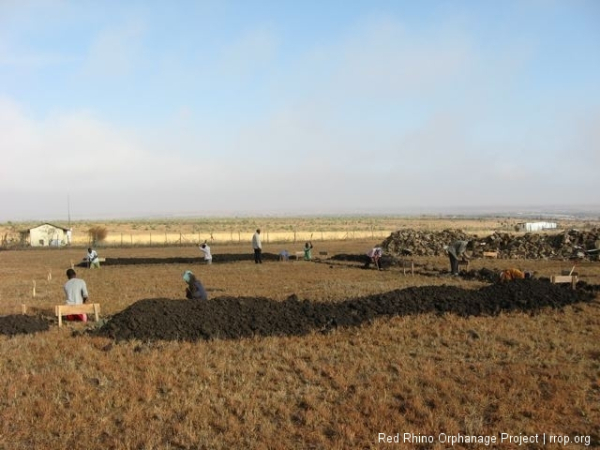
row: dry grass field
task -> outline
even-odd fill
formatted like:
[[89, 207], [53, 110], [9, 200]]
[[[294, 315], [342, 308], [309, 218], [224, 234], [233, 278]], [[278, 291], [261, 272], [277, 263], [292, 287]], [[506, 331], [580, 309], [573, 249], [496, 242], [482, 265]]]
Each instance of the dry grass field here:
[[[256, 228], [262, 228], [264, 242], [300, 242], [308, 240], [318, 241], [367, 239], [380, 241], [394, 231], [404, 228], [417, 228], [424, 231], [434, 231], [449, 228], [459, 228], [470, 234], [485, 234], [494, 231], [515, 233], [515, 225], [524, 218], [498, 218], [492, 217], [476, 218], [466, 217], [449, 219], [432, 216], [424, 216], [419, 218], [391, 216], [389, 217], [358, 216], [354, 217], [299, 217], [277, 218], [270, 217], [254, 218], [221, 218], [145, 220], [116, 220], [95, 222], [79, 221], [70, 224], [64, 220], [51, 223], [66, 228], [72, 227], [73, 232], [72, 237], [74, 245], [86, 246], [90, 243], [89, 229], [98, 226], [106, 228], [108, 234], [103, 244], [112, 246], [161, 245], [188, 245], [206, 240], [216, 243], [244, 243], [249, 241]], [[9, 241], [19, 241], [19, 232], [38, 225], [44, 221], [0, 224], [0, 238]], [[560, 225], [564, 228], [575, 226], [584, 228], [597, 225], [598, 221], [585, 221], [561, 220]]]
[[[0, 417], [0, 449], [293, 449], [416, 448], [417, 440], [434, 439], [418, 448], [484, 448], [480, 445], [440, 442], [440, 436], [476, 435], [498, 439], [485, 448], [579, 448], [600, 447], [600, 301], [533, 314], [505, 313], [495, 317], [468, 317], [429, 314], [376, 320], [363, 326], [301, 336], [191, 342], [116, 342], [82, 333], [96, 324], [69, 323], [59, 329], [54, 320], [48, 332], [0, 338]], [[201, 278], [211, 297], [226, 296], [265, 297], [280, 301], [295, 293], [302, 300], [339, 302], [345, 299], [414, 286], [455, 285], [474, 290], [485, 284], [446, 276], [405, 275], [397, 267], [385, 271], [361, 270], [356, 263], [270, 262], [257, 266], [251, 260], [207, 266], [168, 265], [106, 266], [99, 270], [77, 269], [80, 277], [86, 280], [92, 301], [101, 303], [103, 320], [141, 299], [155, 298], [182, 299], [185, 287], [180, 274], [190, 268]], [[84, 256], [83, 248], [0, 251], [0, 315], [18, 314], [26, 303], [31, 314], [46, 313], [63, 300], [64, 270]], [[197, 247], [193, 246], [107, 247], [99, 249], [102, 257], [199, 257]], [[569, 261], [475, 260], [471, 266], [498, 269], [518, 266], [546, 277], [572, 267]], [[335, 241], [315, 240], [314, 253], [363, 253], [382, 239], [366, 237]], [[583, 282], [600, 285], [600, 262], [582, 262], [576, 268]], [[213, 244], [213, 253], [251, 253], [250, 243]], [[266, 243], [265, 252], [301, 250], [302, 243]], [[382, 443], [382, 432], [391, 439], [406, 432], [415, 435], [412, 443]], [[417, 263], [446, 269], [446, 258], [414, 259]], [[468, 229], [486, 228], [474, 221], [471, 228], [448, 222], [430, 226]], [[567, 446], [548, 442], [551, 435], [569, 438]], [[523, 437], [537, 436], [538, 443], [523, 443]], [[267, 223], [254, 222], [242, 225], [250, 229]], [[390, 230], [410, 224], [390, 223]], [[32, 282], [36, 282], [36, 298], [32, 298]], [[513, 440], [500, 441], [503, 432]]]

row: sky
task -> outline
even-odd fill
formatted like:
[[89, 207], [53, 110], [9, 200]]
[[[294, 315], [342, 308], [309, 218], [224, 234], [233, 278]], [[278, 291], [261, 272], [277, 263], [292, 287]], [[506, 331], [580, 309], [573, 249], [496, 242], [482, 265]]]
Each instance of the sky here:
[[0, 0], [0, 221], [189, 216], [364, 214], [399, 214], [464, 211], [503, 211], [513, 208], [591, 207], [600, 210], [600, 2], [593, 0], [447, 1], [321, 0], [157, 1], [111, 0]]

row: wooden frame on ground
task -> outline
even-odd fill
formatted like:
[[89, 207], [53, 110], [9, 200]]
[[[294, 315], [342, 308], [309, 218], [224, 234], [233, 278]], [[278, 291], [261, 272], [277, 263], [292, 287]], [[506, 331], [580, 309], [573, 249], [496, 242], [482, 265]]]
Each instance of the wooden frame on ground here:
[[100, 305], [99, 303], [89, 303], [91, 304], [71, 305], [55, 305], [55, 314], [58, 318], [58, 324], [60, 328], [62, 325], [62, 316], [78, 314], [94, 314], [94, 319], [97, 323], [99, 321]]
[[551, 276], [551, 283], [553, 284], [564, 283], [571, 283], [572, 289], [576, 289], [576, 285], [578, 281], [578, 276], [576, 275], [555, 275]]

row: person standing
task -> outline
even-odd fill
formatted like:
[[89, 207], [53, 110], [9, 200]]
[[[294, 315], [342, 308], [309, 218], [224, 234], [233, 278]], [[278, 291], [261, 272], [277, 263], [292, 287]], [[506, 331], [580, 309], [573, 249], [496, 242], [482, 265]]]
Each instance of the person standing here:
[[206, 264], [212, 264], [212, 256], [210, 246], [205, 242], [199, 246], [200, 251], [203, 253]]
[[[88, 293], [85, 281], [76, 277], [76, 273], [74, 269], [70, 268], [66, 272], [68, 280], [63, 287], [66, 297], [66, 305], [78, 305], [86, 303], [88, 299]], [[67, 315], [66, 320], [77, 320], [87, 322], [87, 314], [74, 314], [72, 315]]]
[[255, 264], [262, 264], [262, 250], [261, 235], [260, 237], [261, 230], [257, 229], [252, 238], [252, 244], [254, 251], [254, 258]]
[[98, 254], [96, 251], [91, 248], [88, 248], [88, 252], [87, 256], [88, 262], [88, 266], [90, 269], [95, 268], [100, 268], [100, 263], [99, 259]]
[[445, 248], [448, 254], [450, 262], [451, 275], [459, 276], [458, 261], [460, 257], [463, 261], [469, 259], [466, 253], [467, 247], [470, 241], [461, 240], [457, 240]]
[[313, 247], [312, 242], [308, 241], [310, 242], [306, 242], [304, 248], [304, 260], [308, 261], [312, 259], [312, 249]]

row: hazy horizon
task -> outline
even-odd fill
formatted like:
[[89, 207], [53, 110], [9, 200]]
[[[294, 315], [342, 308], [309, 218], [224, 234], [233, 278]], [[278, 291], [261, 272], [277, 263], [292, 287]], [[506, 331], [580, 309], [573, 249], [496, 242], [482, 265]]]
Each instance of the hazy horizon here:
[[501, 2], [452, 1], [408, 2], [377, 0], [305, 2], [271, 1], [90, 2], [36, 0], [0, 2], [0, 221], [68, 218], [85, 218], [189, 215], [400, 214], [412, 211], [490, 210], [543, 208], [565, 205], [575, 208], [600, 204], [600, 3], [593, 0], [558, 1], [512, 0]]
[[191, 212], [182, 212], [170, 214], [152, 213], [130, 216], [126, 215], [82, 216], [75, 214], [58, 215], [54, 216], [0, 219], [0, 224], [10, 222], [14, 223], [25, 222], [55, 223], [99, 221], [110, 221], [114, 220], [149, 221], [156, 220], [175, 221], [248, 218], [272, 218], [277, 219], [311, 217], [319, 218], [328, 217], [338, 218], [351, 217], [400, 217], [430, 217], [453, 218], [504, 217], [545, 220], [550, 219], [556, 220], [565, 219], [600, 220], [600, 205], [590, 205], [586, 207], [555, 206], [547, 208], [534, 206], [519, 208], [506, 207], [502, 208], [471, 207], [465, 208], [415, 208], [404, 211], [376, 211], [360, 210], [341, 212], [271, 212], [258, 213], [247, 211], [224, 211], [202, 214]]

